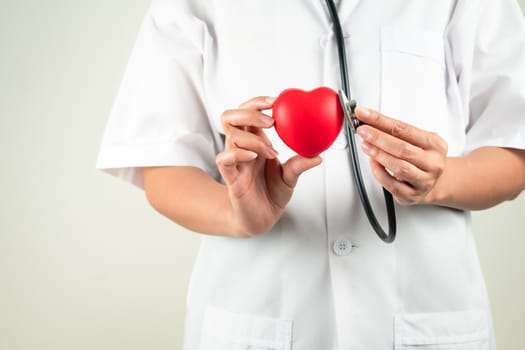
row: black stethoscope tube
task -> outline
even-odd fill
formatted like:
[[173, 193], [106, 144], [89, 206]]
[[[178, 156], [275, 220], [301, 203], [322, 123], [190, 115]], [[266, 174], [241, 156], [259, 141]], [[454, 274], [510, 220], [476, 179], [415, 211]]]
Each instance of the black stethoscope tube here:
[[[369, 200], [364, 182], [362, 176], [359, 162], [357, 148], [355, 140], [355, 136], [350, 124], [350, 120], [345, 117], [345, 127], [347, 140], [350, 148], [350, 159], [352, 168], [354, 175], [355, 184], [364, 210], [372, 227], [382, 241], [386, 243], [390, 243], [394, 241], [396, 234], [396, 220], [394, 203], [392, 194], [383, 188], [384, 195], [388, 219], [388, 236], [385, 232], [377, 220]], [[333, 23], [334, 33], [337, 41], [339, 64], [340, 68], [342, 88], [348, 99], [351, 99], [351, 93], [349, 83], [346, 55], [342, 29], [338, 14], [333, 0], [326, 0]]]

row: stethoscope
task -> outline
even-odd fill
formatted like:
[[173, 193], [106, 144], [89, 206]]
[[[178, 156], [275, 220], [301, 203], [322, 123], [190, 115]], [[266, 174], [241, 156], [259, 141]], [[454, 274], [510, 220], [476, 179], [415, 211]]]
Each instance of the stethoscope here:
[[355, 115], [356, 101], [351, 99], [347, 66], [345, 47], [342, 29], [336, 7], [333, 0], [326, 0], [329, 11], [334, 27], [334, 32], [337, 44], [342, 88], [338, 92], [341, 105], [345, 115], [345, 121], [344, 125], [350, 150], [350, 161], [354, 176], [355, 184], [364, 210], [372, 227], [382, 241], [386, 243], [390, 243], [394, 241], [396, 234], [396, 220], [394, 203], [392, 194], [383, 188], [384, 195], [388, 219], [388, 235], [378, 222], [370, 203], [362, 176], [358, 157], [358, 153], [354, 135], [358, 126], [362, 124]]

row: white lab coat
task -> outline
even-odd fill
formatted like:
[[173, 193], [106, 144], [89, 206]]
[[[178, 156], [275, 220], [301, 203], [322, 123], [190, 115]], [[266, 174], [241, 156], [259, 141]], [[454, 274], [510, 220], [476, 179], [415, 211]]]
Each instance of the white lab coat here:
[[[423, 349], [478, 350], [495, 349], [488, 299], [467, 212], [434, 206], [397, 206], [398, 238], [391, 246], [380, 241], [370, 227], [354, 189], [346, 142], [342, 136], [323, 155], [323, 164], [303, 174], [285, 213], [268, 234], [248, 239], [203, 236], [188, 292], [185, 350], [259, 349], [292, 350], [351, 350]], [[312, 89], [319, 86], [340, 87], [336, 46], [324, 0], [258, 0], [254, 1], [154, 0], [144, 20], [106, 129], [98, 160], [98, 167], [142, 187], [141, 166], [186, 165], [200, 167], [219, 180], [214, 156], [223, 149], [220, 114], [257, 95], [277, 95], [286, 88]], [[449, 144], [449, 156], [458, 156], [487, 145], [525, 149], [525, 25], [516, 0], [449, 0], [431, 1], [409, 0], [341, 0], [338, 8], [345, 32], [352, 93], [359, 103], [441, 135]], [[364, 174], [378, 217], [386, 217], [381, 190], [370, 174], [367, 158], [361, 154]], [[283, 161], [292, 154], [271, 129], [268, 134]]]

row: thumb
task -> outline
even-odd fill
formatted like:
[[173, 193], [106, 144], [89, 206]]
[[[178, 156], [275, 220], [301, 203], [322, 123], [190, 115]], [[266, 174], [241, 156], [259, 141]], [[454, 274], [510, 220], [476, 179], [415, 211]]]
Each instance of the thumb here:
[[302, 173], [322, 163], [321, 157], [317, 156], [312, 158], [308, 158], [298, 155], [296, 155], [288, 160], [283, 165], [283, 173], [282, 171], [283, 182], [289, 187], [293, 189], [295, 187], [299, 177]]

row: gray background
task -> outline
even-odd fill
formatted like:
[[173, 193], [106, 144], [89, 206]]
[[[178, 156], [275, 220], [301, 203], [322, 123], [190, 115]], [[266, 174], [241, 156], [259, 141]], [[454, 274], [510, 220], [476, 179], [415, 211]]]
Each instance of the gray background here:
[[[185, 294], [192, 263], [198, 246], [198, 236], [182, 229], [153, 211], [140, 190], [93, 169], [101, 135], [140, 23], [150, 0], [0, 0], [0, 147], [2, 167], [0, 173], [0, 350], [125, 349], [180, 349], [183, 324]], [[520, 254], [525, 246], [522, 225], [525, 208], [525, 198], [523, 194], [519, 199], [474, 215], [474, 223], [479, 252], [489, 289], [500, 350], [525, 349], [525, 338], [523, 327], [525, 281]]]

